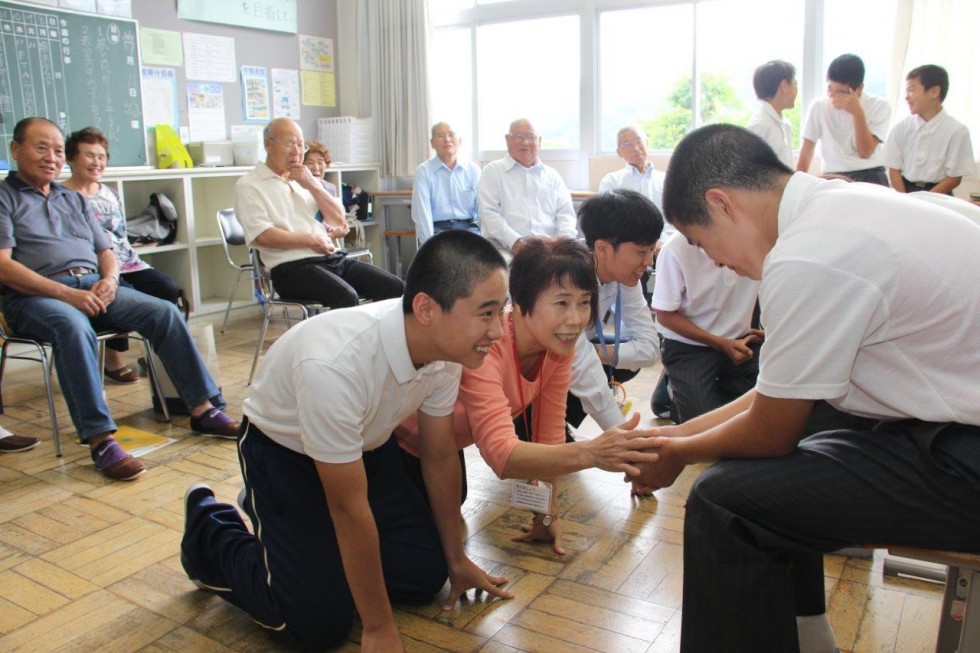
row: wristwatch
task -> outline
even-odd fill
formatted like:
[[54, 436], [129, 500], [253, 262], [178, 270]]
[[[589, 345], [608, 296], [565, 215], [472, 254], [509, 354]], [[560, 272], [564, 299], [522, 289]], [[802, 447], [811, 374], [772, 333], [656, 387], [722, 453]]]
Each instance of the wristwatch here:
[[541, 515], [541, 524], [545, 526], [549, 526], [557, 520], [557, 514], [545, 513], [546, 514], [536, 513], [536, 515]]

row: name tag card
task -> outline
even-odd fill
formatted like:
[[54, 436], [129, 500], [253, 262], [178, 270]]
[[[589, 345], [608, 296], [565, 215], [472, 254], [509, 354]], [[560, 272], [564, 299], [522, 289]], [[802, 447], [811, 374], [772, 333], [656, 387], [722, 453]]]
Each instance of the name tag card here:
[[547, 514], [551, 512], [552, 498], [552, 484], [541, 481], [532, 481], [512, 480], [511, 485], [512, 490], [511, 505], [516, 508], [528, 510], [539, 513]]

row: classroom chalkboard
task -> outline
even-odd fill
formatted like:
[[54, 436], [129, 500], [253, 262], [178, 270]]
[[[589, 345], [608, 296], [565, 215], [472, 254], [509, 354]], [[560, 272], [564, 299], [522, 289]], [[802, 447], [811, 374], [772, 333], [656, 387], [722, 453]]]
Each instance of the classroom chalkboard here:
[[142, 118], [137, 22], [129, 19], [71, 12], [0, 0], [0, 168], [10, 167], [9, 145], [16, 122], [25, 117], [36, 116], [46, 117], [59, 125], [66, 134], [87, 126], [97, 126], [110, 142], [110, 165], [119, 166], [147, 165], [146, 138]]

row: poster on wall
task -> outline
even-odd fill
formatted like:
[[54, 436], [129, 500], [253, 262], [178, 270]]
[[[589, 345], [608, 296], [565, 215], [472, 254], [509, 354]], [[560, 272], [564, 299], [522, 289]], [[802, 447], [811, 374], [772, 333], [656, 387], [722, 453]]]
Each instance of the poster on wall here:
[[327, 73], [307, 71], [301, 71], [302, 104], [312, 106], [336, 107], [335, 75], [331, 73]]
[[227, 133], [225, 117], [223, 89], [221, 83], [205, 82], [187, 82], [187, 88], [189, 141], [222, 141], [227, 140]]
[[241, 66], [241, 73], [243, 109], [244, 121], [260, 121], [265, 122], [270, 119], [270, 111], [268, 85], [265, 67], [255, 66]]
[[334, 45], [332, 39], [299, 34], [300, 61], [302, 70], [334, 73]]
[[143, 97], [143, 109], [144, 123], [148, 129], [157, 124], [167, 124], [172, 126], [176, 132], [179, 128], [179, 117], [177, 103], [177, 81], [174, 69], [148, 66], [143, 66], [141, 70]]
[[235, 38], [214, 36], [203, 34], [184, 32], [183, 37], [183, 47], [186, 64], [185, 71], [187, 80], [196, 80], [226, 82], [237, 82], [237, 74], [235, 58]]
[[183, 66], [183, 52], [181, 44], [181, 34], [177, 31], [148, 28], [140, 28], [140, 47], [142, 63], [149, 65], [164, 66]]
[[299, 120], [301, 116], [301, 101], [298, 71], [294, 69], [281, 69], [273, 68], [271, 71], [273, 118], [285, 117]]
[[297, 13], [297, 0], [252, 0], [242, 1], [226, 0], [220, 2], [216, 0], [178, 0], [177, 4], [178, 18], [183, 19], [290, 33], [295, 34], [298, 28]]

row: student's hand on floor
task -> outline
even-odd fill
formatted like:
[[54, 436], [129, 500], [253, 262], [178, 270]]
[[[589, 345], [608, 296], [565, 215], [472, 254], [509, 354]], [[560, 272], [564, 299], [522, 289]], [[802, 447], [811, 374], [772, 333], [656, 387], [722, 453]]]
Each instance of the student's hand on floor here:
[[363, 629], [361, 639], [361, 647], [362, 653], [386, 653], [390, 652], [399, 653], [404, 653], [405, 649], [394, 622], [382, 628], [374, 630]]
[[640, 419], [639, 413], [633, 413], [629, 420], [618, 426], [604, 432], [594, 439], [577, 442], [572, 446], [585, 446], [590, 454], [593, 467], [612, 472], [622, 472], [636, 475], [640, 470], [633, 464], [641, 462], [653, 462], [657, 460], [657, 454], [646, 451], [652, 444], [651, 437], [657, 435], [656, 428], [636, 429]]
[[468, 558], [464, 556], [461, 562], [457, 566], [450, 565], [449, 573], [450, 585], [450, 592], [446, 602], [441, 606], [444, 611], [451, 611], [462, 595], [473, 587], [478, 591], [484, 591], [498, 598], [505, 599], [513, 598], [514, 594], [500, 587], [508, 582], [507, 577], [488, 574]]
[[652, 486], [645, 485], [634, 480], [632, 481], [631, 496], [640, 498], [653, 496], [655, 490], [659, 489]]
[[512, 537], [512, 541], [517, 542], [531, 542], [540, 541], [553, 543], [553, 550], [559, 555], [565, 555], [565, 551], [561, 544], [561, 519], [555, 519], [549, 526], [545, 526], [536, 518], [531, 521], [522, 525], [522, 534]]
[[106, 303], [97, 295], [93, 291], [67, 288], [67, 294], [63, 296], [64, 301], [82, 312], [89, 317], [94, 317], [100, 315], [106, 311]]

